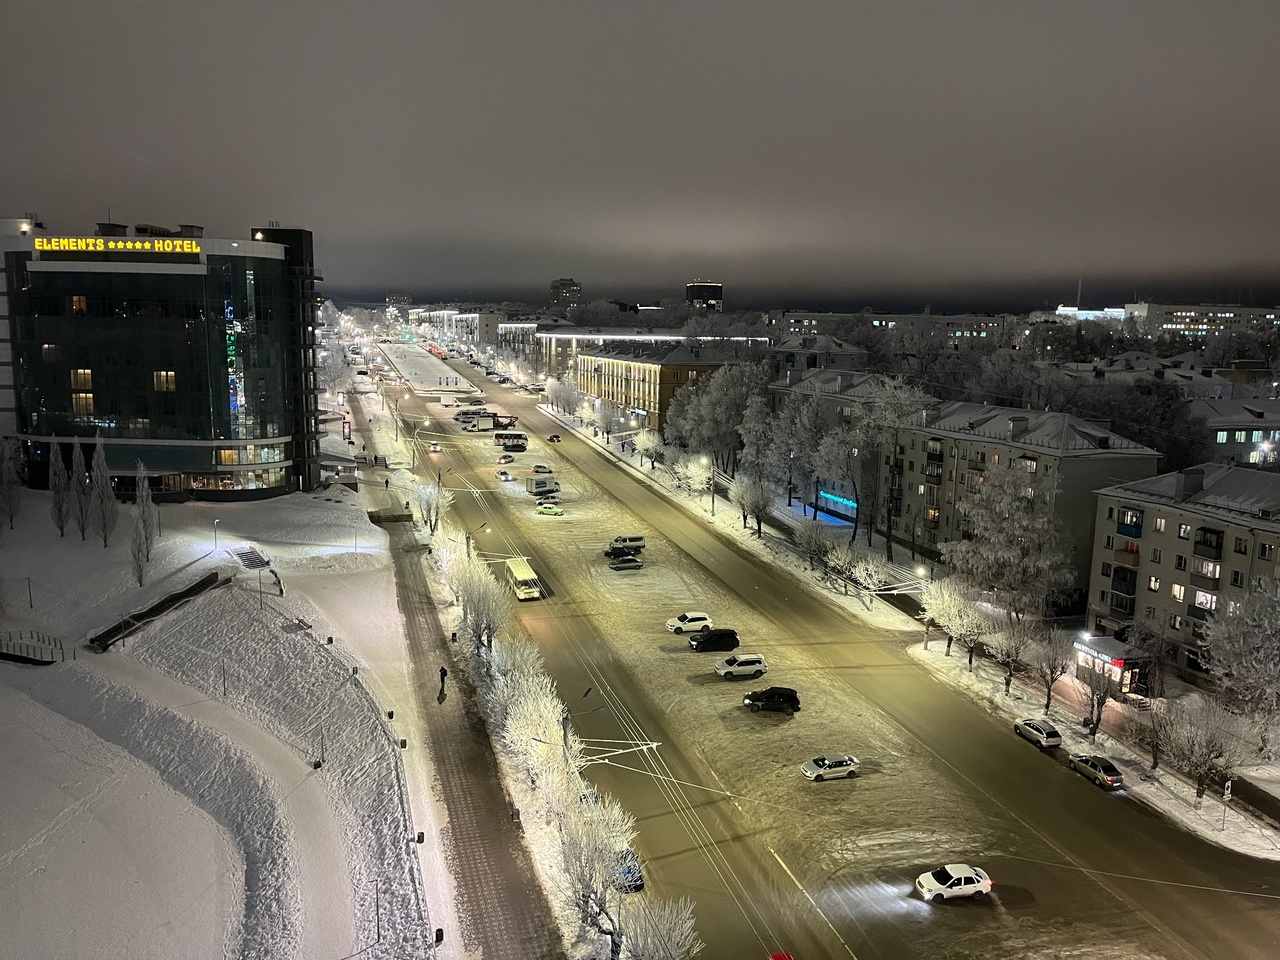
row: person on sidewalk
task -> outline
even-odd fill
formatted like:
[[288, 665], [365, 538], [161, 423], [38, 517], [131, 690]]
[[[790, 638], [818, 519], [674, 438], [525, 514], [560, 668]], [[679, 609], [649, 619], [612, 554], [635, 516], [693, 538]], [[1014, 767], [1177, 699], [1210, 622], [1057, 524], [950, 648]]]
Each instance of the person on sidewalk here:
[[439, 673], [440, 673], [440, 678], [441, 690], [443, 691], [448, 674], [448, 670], [445, 666], [441, 666]]

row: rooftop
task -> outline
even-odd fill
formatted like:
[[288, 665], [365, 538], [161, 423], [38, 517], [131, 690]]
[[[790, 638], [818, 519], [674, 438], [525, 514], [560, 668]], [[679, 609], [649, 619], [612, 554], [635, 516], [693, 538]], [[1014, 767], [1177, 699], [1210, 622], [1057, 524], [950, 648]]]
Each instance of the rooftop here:
[[1053, 452], [1062, 457], [1112, 456], [1160, 456], [1157, 452], [1099, 425], [1069, 414], [963, 402], [948, 402], [924, 412], [923, 431], [958, 437], [995, 439], [1016, 448]]

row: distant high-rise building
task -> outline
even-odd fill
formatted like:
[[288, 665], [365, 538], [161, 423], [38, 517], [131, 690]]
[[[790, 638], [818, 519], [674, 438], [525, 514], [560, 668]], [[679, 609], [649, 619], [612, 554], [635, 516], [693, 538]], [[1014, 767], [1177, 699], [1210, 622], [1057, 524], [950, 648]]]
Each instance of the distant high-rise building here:
[[698, 279], [686, 285], [686, 300], [693, 309], [709, 312], [723, 312], [723, 285], [719, 283]]
[[572, 278], [561, 278], [552, 282], [550, 286], [550, 305], [552, 309], [565, 311], [580, 306], [582, 289], [581, 285]]

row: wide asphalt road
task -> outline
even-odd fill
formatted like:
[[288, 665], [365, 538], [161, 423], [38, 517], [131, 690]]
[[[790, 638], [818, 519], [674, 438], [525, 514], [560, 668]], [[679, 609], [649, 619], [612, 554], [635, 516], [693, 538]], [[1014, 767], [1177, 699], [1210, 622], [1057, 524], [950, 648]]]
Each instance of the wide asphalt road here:
[[[707, 957], [749, 958], [786, 948], [800, 960], [817, 957], [1052, 956], [1054, 946], [1096, 957], [1276, 957], [1280, 948], [1280, 867], [1217, 849], [1179, 830], [1127, 797], [1107, 794], [1013, 736], [1004, 721], [941, 684], [901, 650], [901, 639], [867, 626], [808, 591], [787, 574], [750, 557], [691, 519], [687, 512], [540, 413], [531, 400], [493, 386], [493, 404], [519, 414], [530, 435], [561, 431], [566, 437], [558, 452], [572, 460], [585, 485], [593, 483], [616, 499], [620, 529], [629, 514], [668, 539], [792, 639], [847, 688], [851, 705], [867, 703], [903, 730], [919, 760], [940, 770], [962, 799], [954, 813], [978, 810], [999, 824], [999, 842], [978, 861], [997, 879], [996, 895], [984, 902], [925, 905], [909, 890], [912, 877], [932, 863], [918, 859], [896, 864], [890, 849], [861, 850], [857, 844], [863, 811], [851, 802], [830, 837], [834, 858], [803, 839], [813, 833], [813, 813], [803, 805], [756, 820], [756, 805], [766, 801], [742, 785], [753, 761], [749, 736], [732, 756], [706, 757], [699, 747], [699, 732], [671, 724], [661, 706], [664, 692], [629, 674], [592, 618], [566, 603], [521, 606], [523, 624], [541, 646], [583, 738], [660, 741], [662, 749], [637, 753], [631, 765], [656, 775], [646, 777], [601, 764], [585, 771], [637, 815], [650, 890], [664, 897], [691, 896]], [[919, 795], [903, 797], [894, 812], [913, 851], [921, 833], [934, 835], [937, 860], [949, 858], [961, 825], [949, 826], [950, 811]], [[537, 543], [513, 543], [528, 555], [560, 601], [572, 600], [576, 569], [556, 570]], [[493, 517], [491, 500], [460, 498], [460, 521], [473, 526]], [[729, 784], [728, 797], [686, 783], [718, 788]], [[594, 691], [577, 703], [572, 691]]]

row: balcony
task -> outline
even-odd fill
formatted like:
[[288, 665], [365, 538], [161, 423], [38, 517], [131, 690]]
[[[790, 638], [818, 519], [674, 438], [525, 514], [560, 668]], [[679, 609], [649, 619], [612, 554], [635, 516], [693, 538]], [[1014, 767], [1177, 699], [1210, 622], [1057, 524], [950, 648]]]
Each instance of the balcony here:
[[1223, 552], [1223, 543], [1225, 536], [1222, 531], [1200, 528], [1196, 530], [1193, 551], [1194, 556], [1212, 560], [1221, 560]]
[[1116, 529], [1117, 535], [1132, 539], [1141, 539], [1142, 535], [1142, 527], [1140, 524], [1136, 525], [1117, 522]]
[[1213, 577], [1193, 572], [1190, 575], [1190, 581], [1191, 585], [1209, 591], [1217, 591], [1220, 587], [1221, 577]]
[[1208, 620], [1212, 615], [1212, 611], [1206, 609], [1193, 604], [1189, 604], [1187, 610], [1187, 615], [1197, 621], [1204, 622]]
[[926, 461], [930, 463], [942, 464], [944, 456], [942, 449], [935, 450], [931, 448], [926, 451]]
[[1126, 620], [1131, 619], [1135, 609], [1135, 598], [1119, 596], [1112, 594], [1110, 601], [1110, 612], [1112, 617], [1121, 620]]
[[1139, 566], [1140, 562], [1140, 554], [1136, 552], [1132, 552], [1125, 550], [1115, 550], [1113, 558], [1115, 563], [1125, 566], [1135, 568]]
[[968, 460], [968, 469], [977, 472], [983, 472], [987, 464], [985, 457], [981, 458], [972, 458]]
[[1130, 597], [1136, 596], [1137, 588], [1137, 577], [1132, 571], [1126, 568], [1114, 571], [1110, 586], [1112, 593]]

